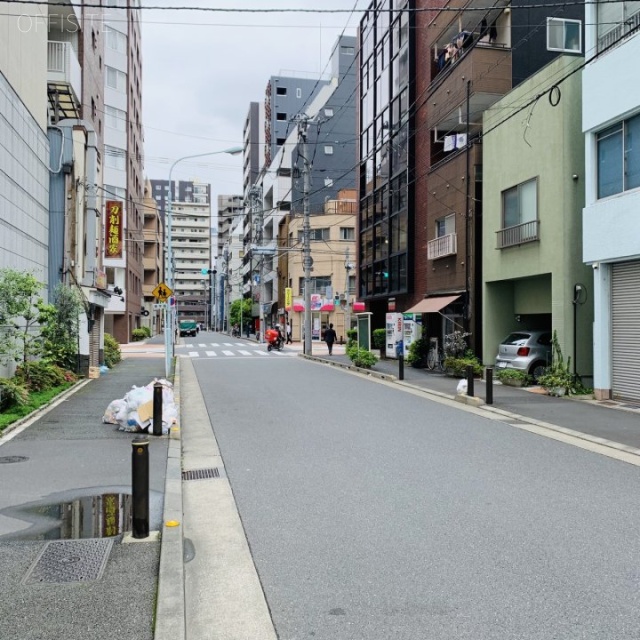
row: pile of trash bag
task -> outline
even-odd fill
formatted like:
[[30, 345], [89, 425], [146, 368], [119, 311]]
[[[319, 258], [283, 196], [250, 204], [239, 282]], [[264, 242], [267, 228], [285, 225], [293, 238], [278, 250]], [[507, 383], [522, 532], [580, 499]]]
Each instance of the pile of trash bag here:
[[108, 406], [102, 419], [103, 423], [119, 425], [119, 430], [129, 432], [153, 432], [153, 402], [154, 386], [158, 381], [162, 386], [162, 434], [165, 435], [169, 433], [171, 426], [177, 423], [178, 411], [175, 403], [172, 383], [165, 379], [155, 379], [144, 387], [133, 386], [131, 390], [121, 399], [113, 400]]

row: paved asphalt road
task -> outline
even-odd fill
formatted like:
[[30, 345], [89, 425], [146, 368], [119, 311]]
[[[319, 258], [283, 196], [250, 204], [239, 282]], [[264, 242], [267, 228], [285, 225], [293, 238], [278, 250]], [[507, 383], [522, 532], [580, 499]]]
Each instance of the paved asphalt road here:
[[388, 640], [623, 639], [640, 637], [639, 509], [636, 496], [638, 468], [422, 397], [393, 386], [298, 358], [196, 358], [193, 362], [252, 552], [280, 640]]

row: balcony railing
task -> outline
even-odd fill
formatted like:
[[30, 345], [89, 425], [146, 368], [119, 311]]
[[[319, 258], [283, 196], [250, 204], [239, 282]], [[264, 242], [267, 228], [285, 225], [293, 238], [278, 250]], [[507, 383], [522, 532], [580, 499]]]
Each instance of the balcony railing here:
[[62, 82], [68, 84], [73, 90], [76, 99], [80, 101], [81, 97], [82, 75], [81, 66], [70, 42], [48, 41], [48, 68], [47, 79], [52, 82]]
[[624, 22], [616, 26], [598, 38], [598, 52], [602, 51], [617, 44], [620, 44], [625, 37], [626, 36], [636, 32], [640, 26], [640, 11], [637, 12], [626, 18]]
[[507, 247], [520, 245], [526, 243], [539, 240], [539, 220], [534, 220], [525, 223], [505, 228], [497, 231], [497, 248], [500, 249]]
[[457, 233], [452, 233], [435, 239], [428, 242], [427, 248], [428, 252], [428, 259], [431, 260], [457, 254]]

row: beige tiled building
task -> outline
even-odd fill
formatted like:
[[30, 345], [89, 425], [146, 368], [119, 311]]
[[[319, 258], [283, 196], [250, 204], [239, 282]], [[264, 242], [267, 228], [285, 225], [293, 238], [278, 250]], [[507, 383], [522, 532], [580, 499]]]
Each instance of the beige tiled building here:
[[[312, 340], [320, 340], [325, 327], [332, 322], [339, 339], [346, 338], [346, 329], [350, 326], [353, 315], [352, 308], [356, 293], [355, 248], [356, 201], [355, 190], [344, 190], [340, 192], [337, 199], [325, 202], [324, 213], [310, 215], [311, 239], [311, 254], [313, 261], [311, 289], [311, 308]], [[281, 223], [278, 243], [281, 248], [278, 269], [280, 298], [278, 304], [280, 322], [291, 321], [293, 340], [302, 340], [304, 314], [303, 221], [303, 216], [287, 216]], [[290, 300], [287, 297], [287, 289], [291, 290]]]

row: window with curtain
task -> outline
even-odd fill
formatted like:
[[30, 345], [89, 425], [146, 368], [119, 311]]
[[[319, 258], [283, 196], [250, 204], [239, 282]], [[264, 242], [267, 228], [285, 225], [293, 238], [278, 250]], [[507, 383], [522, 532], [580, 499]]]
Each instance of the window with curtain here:
[[533, 179], [503, 192], [503, 221], [502, 228], [507, 228], [533, 221], [537, 219], [537, 180]]
[[640, 114], [616, 124], [597, 134], [597, 172], [598, 198], [605, 198], [632, 189], [640, 187]]

